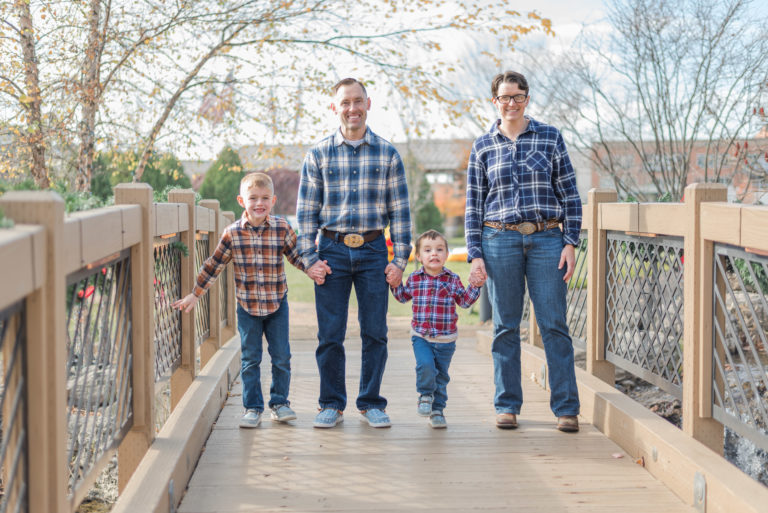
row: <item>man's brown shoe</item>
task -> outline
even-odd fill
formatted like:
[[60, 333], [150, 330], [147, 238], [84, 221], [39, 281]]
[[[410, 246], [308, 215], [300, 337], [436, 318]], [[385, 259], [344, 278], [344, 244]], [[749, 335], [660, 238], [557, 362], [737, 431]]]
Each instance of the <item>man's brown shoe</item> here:
[[501, 429], [514, 429], [518, 427], [516, 416], [516, 414], [506, 413], [502, 413], [496, 415], [496, 426]]
[[578, 418], [575, 416], [560, 416], [557, 421], [557, 429], [564, 432], [579, 432], [579, 427]]

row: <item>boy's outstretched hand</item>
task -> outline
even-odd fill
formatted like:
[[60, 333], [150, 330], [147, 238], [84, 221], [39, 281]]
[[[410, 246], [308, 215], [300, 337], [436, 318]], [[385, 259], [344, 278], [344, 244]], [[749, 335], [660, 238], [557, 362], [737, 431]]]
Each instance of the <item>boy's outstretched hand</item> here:
[[193, 309], [197, 303], [199, 298], [192, 293], [172, 303], [171, 307], [175, 309], [177, 308], [184, 311], [185, 313], [189, 313]]

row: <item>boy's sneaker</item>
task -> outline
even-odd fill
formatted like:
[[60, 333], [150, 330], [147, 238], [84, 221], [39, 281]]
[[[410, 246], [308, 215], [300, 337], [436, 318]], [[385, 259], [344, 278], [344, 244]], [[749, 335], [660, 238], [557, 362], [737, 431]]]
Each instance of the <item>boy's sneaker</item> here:
[[365, 411], [361, 411], [362, 416], [362, 420], [366, 421], [371, 427], [378, 428], [383, 428], [391, 426], [390, 418], [388, 416], [383, 410], [374, 408]]
[[445, 418], [442, 412], [436, 411], [432, 411], [429, 418], [429, 424], [432, 428], [437, 429], [442, 429], [447, 427], [447, 423]]
[[433, 396], [428, 394], [423, 394], [419, 396], [418, 402], [418, 406], [417, 411], [418, 415], [426, 417], [430, 416], [431, 412], [432, 412]]
[[343, 421], [343, 413], [340, 411], [333, 408], [323, 408], [317, 415], [313, 425], [317, 428], [332, 428]]
[[290, 408], [288, 404], [283, 404], [271, 407], [271, 420], [279, 422], [285, 422], [297, 419], [295, 412]]
[[239, 423], [239, 428], [255, 428], [259, 426], [261, 422], [262, 412], [254, 409], [247, 409], [246, 412], [241, 419]]

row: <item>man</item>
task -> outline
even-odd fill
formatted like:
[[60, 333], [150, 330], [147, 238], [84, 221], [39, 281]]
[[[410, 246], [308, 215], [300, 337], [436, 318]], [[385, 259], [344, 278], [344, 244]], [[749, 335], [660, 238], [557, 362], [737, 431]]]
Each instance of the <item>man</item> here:
[[493, 311], [494, 335], [492, 346], [496, 392], [494, 400], [497, 428], [515, 429], [522, 402], [520, 347], [520, 324], [526, 283], [541, 332], [549, 370], [550, 406], [557, 419], [557, 429], [568, 432], [578, 431], [579, 400], [574, 367], [574, 354], [566, 318], [567, 282], [574, 272], [575, 248], [578, 244], [581, 224], [581, 204], [576, 185], [575, 174], [560, 132], [555, 128], [524, 115], [530, 99], [528, 81], [519, 73], [509, 71], [493, 77], [491, 87], [492, 97], [500, 118], [474, 143], [469, 160], [465, 232], [471, 269], [470, 279], [488, 278], [488, 289]]
[[[410, 220], [407, 185], [402, 160], [393, 146], [366, 127], [367, 114], [372, 103], [362, 82], [347, 77], [335, 85], [332, 109], [341, 126], [313, 147], [306, 156], [302, 167], [297, 213], [300, 230], [298, 248], [310, 277], [316, 280], [315, 293], [319, 343], [316, 354], [320, 377], [319, 412], [313, 425], [318, 428], [331, 428], [341, 422], [346, 403], [344, 343], [350, 294], [353, 284], [357, 297], [362, 344], [362, 362], [359, 392], [356, 403], [365, 420], [373, 427], [390, 427], [390, 420], [385, 411], [386, 399], [380, 395], [380, 387], [387, 357], [387, 315], [389, 287], [400, 284], [410, 251]], [[388, 252], [383, 231], [389, 223], [395, 259], [388, 264]], [[314, 243], [319, 229], [320, 235], [317, 248]]]

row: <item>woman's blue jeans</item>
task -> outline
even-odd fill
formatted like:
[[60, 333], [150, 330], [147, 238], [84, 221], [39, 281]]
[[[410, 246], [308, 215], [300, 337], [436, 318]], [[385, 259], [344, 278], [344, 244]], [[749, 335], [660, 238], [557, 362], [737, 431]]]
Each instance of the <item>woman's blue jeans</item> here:
[[566, 320], [567, 301], [567, 284], [563, 280], [566, 268], [558, 269], [561, 253], [564, 246], [562, 231], [558, 228], [523, 235], [516, 231], [504, 231], [484, 226], [482, 238], [483, 257], [488, 277], [487, 285], [493, 312], [494, 334], [492, 348], [496, 392], [494, 402], [496, 412], [518, 414], [523, 402], [521, 382], [520, 341], [520, 327], [526, 282], [542, 337], [546, 356], [550, 391], [550, 406], [555, 416], [578, 415], [580, 407], [574, 367], [574, 351]]
[[356, 405], [359, 410], [385, 409], [387, 400], [379, 394], [388, 353], [386, 316], [388, 308], [389, 289], [384, 272], [388, 262], [388, 253], [383, 235], [357, 248], [352, 248], [323, 236], [319, 238], [319, 257], [330, 266], [332, 273], [327, 275], [323, 285], [315, 285], [315, 295], [319, 342], [316, 352], [316, 357], [320, 378], [319, 404], [321, 408], [345, 409], [347, 401], [345, 381], [345, 351], [344, 346], [351, 290], [354, 285], [358, 306], [358, 319], [362, 342], [362, 357], [359, 390]]
[[456, 346], [456, 342], [440, 343], [434, 343], [417, 336], [412, 336], [412, 342], [416, 363], [416, 385], [419, 395], [433, 395], [432, 411], [443, 411], [446, 405], [447, 399], [447, 385], [450, 380], [448, 371]]
[[271, 359], [272, 379], [269, 404], [270, 407], [283, 404], [289, 404], [288, 398], [290, 382], [289, 309], [287, 295], [282, 301], [277, 311], [265, 316], [253, 316], [238, 304], [236, 311], [241, 343], [241, 371], [243, 408], [264, 411], [264, 402], [261, 388], [260, 367], [262, 359], [262, 337], [266, 336], [268, 353]]

